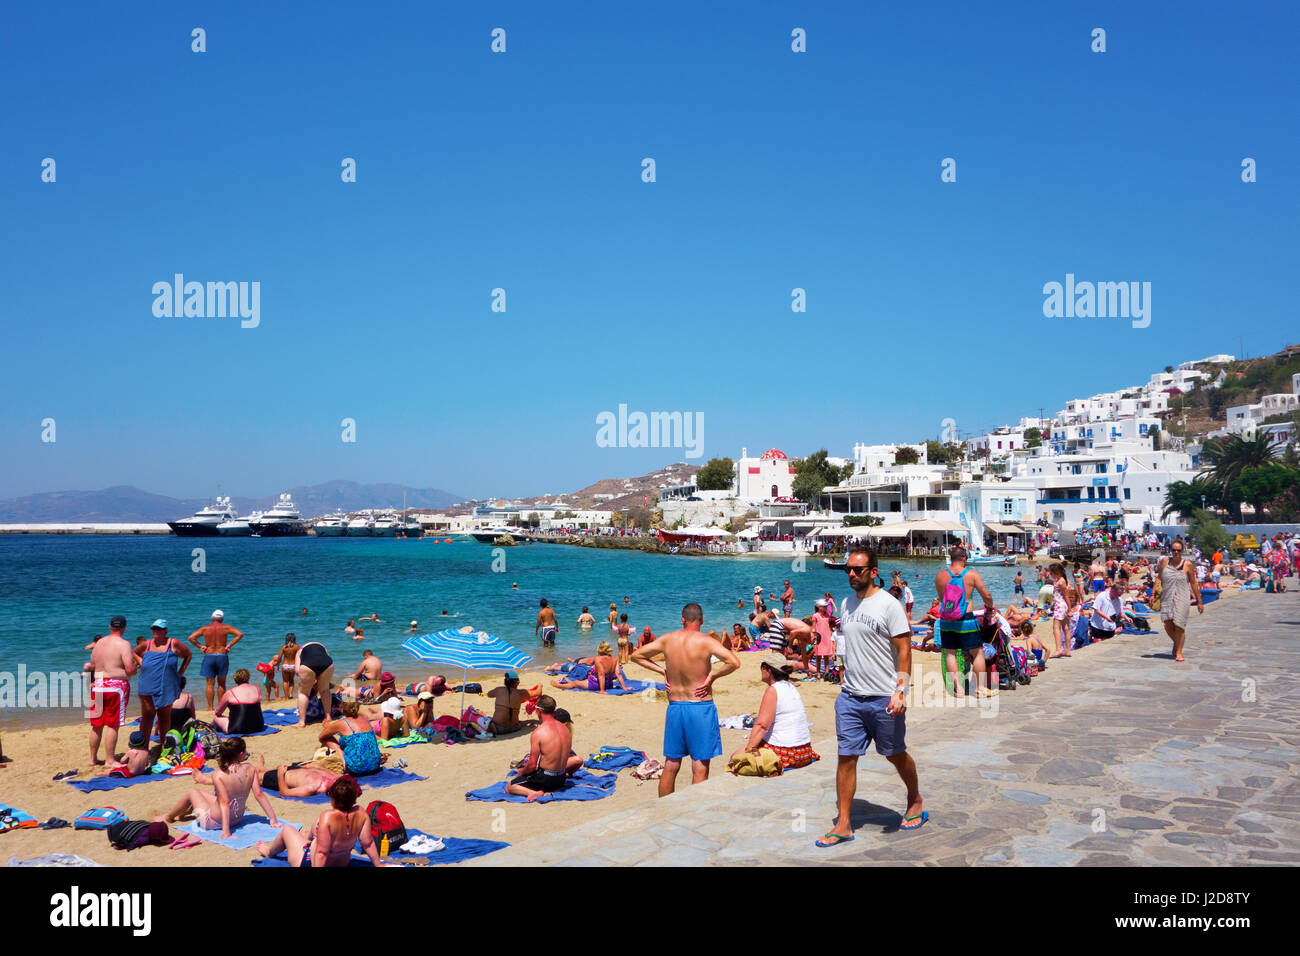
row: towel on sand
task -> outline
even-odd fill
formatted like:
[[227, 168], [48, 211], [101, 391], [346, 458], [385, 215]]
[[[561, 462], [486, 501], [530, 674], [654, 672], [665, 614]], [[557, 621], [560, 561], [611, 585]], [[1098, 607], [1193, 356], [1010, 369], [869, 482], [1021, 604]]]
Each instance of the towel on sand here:
[[584, 764], [585, 767], [603, 770], [618, 770], [637, 766], [646, 759], [646, 754], [642, 751], [620, 746], [603, 746], [595, 753], [591, 754]]
[[[237, 826], [233, 827], [230, 838], [222, 838], [220, 829], [201, 829], [196, 820], [176, 827], [207, 842], [212, 842], [229, 848], [242, 850], [254, 847], [259, 840], [270, 841], [274, 840], [280, 828], [271, 826], [265, 816], [246, 814]], [[301, 825], [280, 821], [283, 825], [299, 829]]]
[[[534, 803], [545, 803], [558, 800], [583, 801], [597, 800], [612, 795], [617, 779], [617, 773], [597, 774], [581, 769], [568, 778], [562, 790], [545, 794], [537, 799]], [[466, 795], [467, 801], [508, 802], [524, 803], [528, 800], [523, 796], [506, 793], [506, 782], [499, 782], [488, 787], [470, 791]], [[510, 777], [517, 775], [511, 772]]]
[[[389, 857], [395, 862], [421, 855], [429, 861], [430, 865], [438, 865], [454, 863], [478, 857], [508, 847], [509, 843], [485, 840], [442, 837], [446, 849], [428, 854], [406, 854], [399, 852], [392, 852]], [[282, 852], [273, 858], [253, 860], [253, 866], [288, 867], [287, 856]], [[353, 867], [374, 867], [367, 858], [354, 856], [349, 865]], [[407, 827], [408, 836], [412, 838], [423, 835], [421, 831]]]
[[[619, 687], [616, 683], [605, 692], [608, 696], [621, 696], [640, 693], [648, 689], [666, 690], [665, 684], [646, 681], [632, 680], [625, 677], [624, 682], [627, 686], [626, 690]], [[590, 691], [587, 687], [566, 688], [564, 689], [584, 692], [599, 693], [599, 691]]]
[[[355, 777], [356, 781], [360, 784], [364, 793], [368, 789], [385, 787], [411, 781], [420, 781], [428, 778], [417, 774], [390, 768], [382, 768], [377, 773]], [[267, 791], [269, 796], [311, 804], [326, 804], [330, 802], [328, 795], [324, 794], [319, 794], [308, 797], [289, 797], [273, 791]]]
[[109, 790], [162, 780], [175, 779], [179, 777], [163, 773], [146, 773], [135, 777], [125, 777], [107, 776], [95, 777], [88, 780], [77, 780], [69, 779], [64, 781], [81, 792], [88, 792]]

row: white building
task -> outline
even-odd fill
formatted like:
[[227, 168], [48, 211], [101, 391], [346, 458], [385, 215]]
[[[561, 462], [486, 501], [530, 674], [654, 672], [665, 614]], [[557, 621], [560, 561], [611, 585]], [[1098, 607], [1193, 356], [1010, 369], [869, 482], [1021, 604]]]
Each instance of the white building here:
[[1076, 531], [1088, 517], [1104, 510], [1123, 510], [1129, 529], [1140, 530], [1144, 522], [1160, 523], [1168, 485], [1175, 481], [1191, 481], [1196, 472], [1190, 455], [1176, 451], [1151, 451], [1150, 444], [1125, 439], [1100, 441], [1094, 439], [1090, 448], [1063, 454], [1040, 448], [1043, 453], [1015, 459], [1013, 476], [1028, 478], [1035, 488], [1035, 519], [1042, 518], [1054, 527]]
[[735, 465], [736, 497], [755, 502], [792, 496], [792, 487], [795, 474], [794, 461], [779, 449], [771, 448], [757, 458], [750, 458], [746, 449], [742, 449], [742, 455]]
[[917, 453], [917, 465], [927, 465], [927, 446], [923, 444], [916, 445], [896, 444], [870, 445], [856, 443], [853, 447], [853, 460], [856, 472], [880, 472], [895, 465], [898, 452], [904, 448], [910, 448]]
[[1135, 417], [1085, 424], [1054, 425], [1043, 443], [1050, 453], [1058, 455], [1093, 450], [1097, 445], [1122, 441], [1135, 442], [1150, 451], [1153, 444], [1150, 430], [1160, 427], [1161, 421], [1153, 417]]

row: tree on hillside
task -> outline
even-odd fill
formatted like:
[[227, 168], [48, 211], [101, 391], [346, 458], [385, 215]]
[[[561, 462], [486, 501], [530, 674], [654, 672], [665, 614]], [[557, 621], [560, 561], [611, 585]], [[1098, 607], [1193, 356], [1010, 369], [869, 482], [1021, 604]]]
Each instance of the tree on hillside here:
[[732, 460], [724, 457], [712, 459], [700, 468], [696, 475], [696, 485], [701, 490], [729, 490], [733, 487], [734, 475], [734, 464]]
[[919, 462], [919, 455], [915, 449], [911, 447], [905, 446], [898, 449], [895, 455], [895, 464], [915, 464]]
[[941, 464], [946, 463], [959, 457], [959, 453], [950, 446], [946, 446], [937, 441], [931, 440], [926, 441], [927, 459], [931, 464]]

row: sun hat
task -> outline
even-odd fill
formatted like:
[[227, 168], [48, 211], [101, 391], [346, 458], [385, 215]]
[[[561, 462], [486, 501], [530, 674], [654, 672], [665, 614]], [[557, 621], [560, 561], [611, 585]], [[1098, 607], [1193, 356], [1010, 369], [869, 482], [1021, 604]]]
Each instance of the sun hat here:
[[419, 624], [416, 620], [412, 620], [410, 624], [411, 627], [415, 627]]
[[398, 698], [394, 697], [385, 701], [381, 706], [381, 711], [386, 715], [396, 718], [401, 716], [402, 712], [402, 706], [401, 702]]
[[381, 684], [391, 684], [395, 682], [395, 677], [391, 672], [385, 671], [381, 673], [379, 680]]
[[156, 619], [151, 626], [151, 629], [161, 629], [165, 630], [169, 627], [165, 619]]
[[224, 620], [224, 614], [222, 610], [218, 609], [213, 611], [211, 617], [214, 620]]
[[763, 589], [761, 585], [760, 585], [754, 587], [754, 594], [761, 594]]

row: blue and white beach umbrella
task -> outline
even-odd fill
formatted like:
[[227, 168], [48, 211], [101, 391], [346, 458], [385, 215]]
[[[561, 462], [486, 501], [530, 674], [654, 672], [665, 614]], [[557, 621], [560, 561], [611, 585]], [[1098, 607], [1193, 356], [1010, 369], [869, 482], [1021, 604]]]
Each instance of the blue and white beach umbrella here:
[[467, 625], [457, 629], [449, 629], [408, 639], [401, 647], [422, 661], [463, 667], [464, 674], [460, 712], [464, 714], [464, 687], [469, 669], [506, 671], [518, 669], [532, 660], [530, 656], [495, 636]]

